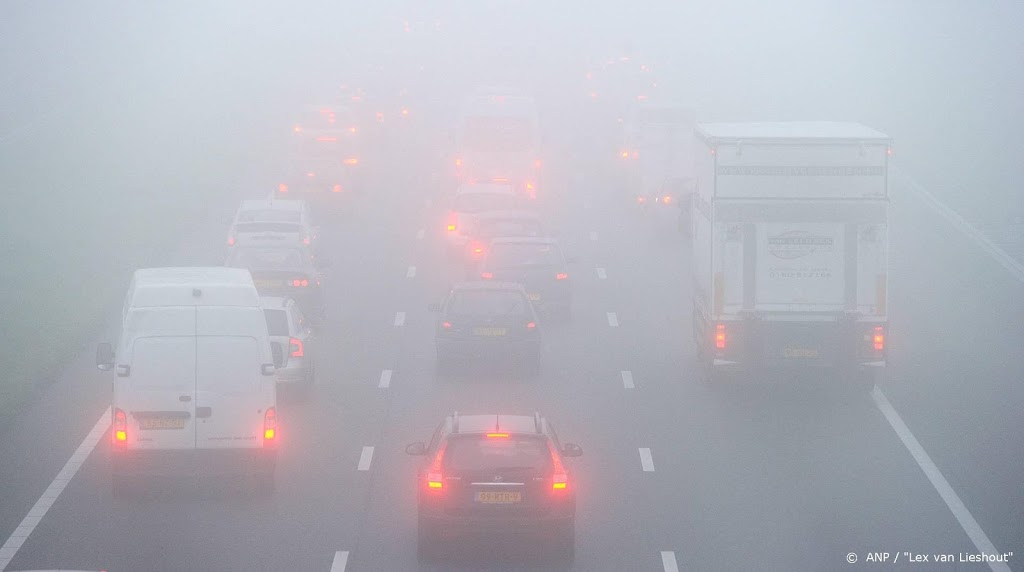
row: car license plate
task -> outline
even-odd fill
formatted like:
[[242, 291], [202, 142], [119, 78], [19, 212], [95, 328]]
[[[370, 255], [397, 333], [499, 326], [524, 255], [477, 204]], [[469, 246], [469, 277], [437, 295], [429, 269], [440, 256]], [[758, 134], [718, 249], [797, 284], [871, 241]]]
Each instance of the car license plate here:
[[786, 358], [804, 359], [809, 358], [816, 358], [820, 355], [818, 349], [808, 348], [785, 348], [783, 353]]
[[253, 281], [257, 288], [276, 288], [281, 286], [282, 282], [279, 280], [257, 279]]
[[140, 419], [140, 430], [148, 430], [183, 429], [185, 425], [185, 417], [145, 417]]
[[521, 492], [515, 491], [485, 491], [475, 493], [475, 501], [484, 504], [513, 504], [521, 502]]
[[480, 327], [474, 329], [475, 335], [482, 336], [504, 336], [507, 332], [507, 328], [490, 328]]
[[528, 296], [531, 301], [540, 301], [541, 299], [541, 294], [539, 293], [530, 293]]

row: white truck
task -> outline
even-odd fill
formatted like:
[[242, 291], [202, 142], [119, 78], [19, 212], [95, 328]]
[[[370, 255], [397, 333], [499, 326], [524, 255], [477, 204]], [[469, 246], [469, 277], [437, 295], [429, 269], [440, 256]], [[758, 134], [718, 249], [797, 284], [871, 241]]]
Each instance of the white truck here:
[[620, 161], [623, 165], [624, 185], [629, 200], [634, 202], [645, 211], [655, 209], [667, 213], [672, 213], [674, 220], [682, 201], [687, 201], [694, 184], [694, 146], [695, 112], [691, 109], [674, 105], [652, 103], [645, 100], [637, 103], [630, 112], [624, 127], [625, 142], [620, 153]]
[[733, 375], [755, 379], [774, 373], [815, 375], [851, 388], [872, 387], [885, 372], [888, 323], [887, 294], [888, 162], [891, 141], [887, 135], [856, 123], [822, 122], [782, 122], [778, 123], [711, 123], [698, 125], [697, 181], [692, 210], [693, 327], [698, 360], [706, 379], [713, 382]]

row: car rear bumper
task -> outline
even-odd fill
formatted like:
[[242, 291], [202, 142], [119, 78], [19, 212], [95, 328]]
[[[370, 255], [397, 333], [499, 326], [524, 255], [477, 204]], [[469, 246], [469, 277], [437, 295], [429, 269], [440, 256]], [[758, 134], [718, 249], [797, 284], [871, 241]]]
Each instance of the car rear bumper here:
[[287, 367], [276, 370], [276, 379], [279, 384], [296, 384], [305, 382], [308, 378], [308, 367], [305, 362], [305, 358], [290, 358]]
[[546, 539], [561, 534], [574, 524], [576, 515], [560, 513], [538, 517], [483, 517], [455, 516], [442, 513], [425, 513], [421, 512], [419, 516], [419, 525], [429, 531], [435, 538], [444, 539], [499, 533], [506, 535], [518, 535]]
[[470, 358], [477, 357], [483, 358], [494, 357], [522, 358], [537, 356], [540, 351], [540, 340], [478, 337], [480, 338], [468, 337], [464, 338], [441, 338], [436, 341], [436, 348], [439, 356], [453, 356]]
[[114, 474], [120, 476], [168, 476], [173, 477], [198, 475], [209, 476], [256, 474], [272, 473], [276, 465], [276, 450], [252, 447], [252, 449], [204, 449], [182, 450], [135, 450], [111, 453], [111, 469]]

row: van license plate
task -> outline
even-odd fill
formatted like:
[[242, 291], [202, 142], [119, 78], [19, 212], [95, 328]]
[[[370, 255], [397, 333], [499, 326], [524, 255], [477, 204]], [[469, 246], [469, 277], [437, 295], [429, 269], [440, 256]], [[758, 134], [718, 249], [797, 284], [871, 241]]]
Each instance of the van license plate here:
[[789, 358], [800, 359], [815, 358], [819, 357], [819, 352], [817, 349], [809, 348], [786, 348], [784, 351], [784, 357]]
[[185, 425], [185, 417], [146, 417], [140, 419], [140, 430], [148, 430], [183, 429]]
[[484, 504], [513, 504], [521, 502], [521, 492], [493, 492], [487, 491], [485, 492], [477, 492], [475, 495], [476, 502]]

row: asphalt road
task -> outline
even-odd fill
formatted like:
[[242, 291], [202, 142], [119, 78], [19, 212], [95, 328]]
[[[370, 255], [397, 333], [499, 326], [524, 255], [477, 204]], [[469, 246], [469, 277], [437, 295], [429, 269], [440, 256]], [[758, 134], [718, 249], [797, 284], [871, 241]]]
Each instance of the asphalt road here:
[[[876, 394], [847, 398], [813, 387], [710, 388], [697, 380], [692, 348], [687, 246], [666, 221], [651, 221], [620, 205], [600, 170], [588, 176], [553, 175], [544, 209], [578, 262], [572, 269], [575, 297], [571, 322], [545, 324], [542, 375], [530, 381], [485, 365], [443, 378], [434, 373], [434, 315], [426, 310], [460, 274], [441, 255], [443, 209], [428, 181], [412, 172], [391, 172], [351, 216], [323, 223], [333, 264], [326, 274], [330, 312], [316, 388], [307, 402], [285, 401], [280, 408], [283, 441], [274, 496], [260, 499], [241, 483], [165, 482], [116, 500], [109, 487], [107, 435], [103, 436], [18, 550], [6, 570], [67, 568], [105, 570], [548, 570], [722, 570], [987, 569], [981, 564], [911, 564], [901, 554], [974, 554], [978, 549], [876, 402], [884, 395], [995, 547], [1011, 556], [1010, 569], [1024, 570], [1024, 495], [1020, 480], [1024, 463], [1024, 370], [1019, 360], [1024, 312], [1023, 286], [946, 222], [894, 185], [891, 292], [891, 379]], [[552, 420], [563, 440], [579, 443], [586, 453], [571, 464], [578, 491], [577, 554], [574, 564], [556, 566], [528, 547], [497, 538], [456, 551], [449, 562], [422, 568], [415, 558], [415, 459], [403, 454], [405, 443], [426, 439], [444, 414], [453, 409], [468, 412], [542, 412]], [[109, 379], [92, 366], [92, 348], [85, 348], [55, 385], [0, 438], [0, 541], [8, 540], [109, 405]], [[180, 263], [207, 264], [223, 243], [223, 227], [214, 225], [181, 247]], [[890, 553], [886, 564], [865, 563], [869, 552]]]

